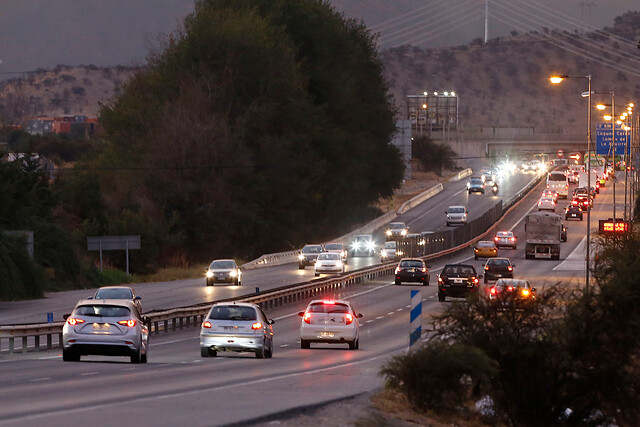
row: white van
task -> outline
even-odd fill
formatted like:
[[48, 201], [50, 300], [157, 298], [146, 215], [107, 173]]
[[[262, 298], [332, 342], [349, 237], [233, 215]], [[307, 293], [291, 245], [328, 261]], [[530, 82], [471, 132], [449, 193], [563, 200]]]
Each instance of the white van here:
[[557, 192], [559, 198], [568, 199], [568, 189], [569, 185], [568, 180], [564, 171], [553, 171], [548, 173], [547, 179], [547, 183], [546, 188]]

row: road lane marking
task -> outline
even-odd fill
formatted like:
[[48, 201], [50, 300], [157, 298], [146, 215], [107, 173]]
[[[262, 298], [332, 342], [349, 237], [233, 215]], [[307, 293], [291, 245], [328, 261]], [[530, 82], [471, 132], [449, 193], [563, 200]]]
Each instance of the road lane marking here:
[[378, 316], [378, 318], [377, 316], [375, 320], [379, 320], [384, 318], [384, 316]]
[[50, 377], [46, 377], [44, 378], [40, 378], [32, 379], [31, 382], [38, 382], [47, 381], [51, 379]]
[[392, 312], [387, 313], [387, 315], [393, 315], [396, 313], [392, 311]]
[[99, 373], [97, 372], [86, 372], [79, 375], [83, 376], [87, 376], [96, 375]]

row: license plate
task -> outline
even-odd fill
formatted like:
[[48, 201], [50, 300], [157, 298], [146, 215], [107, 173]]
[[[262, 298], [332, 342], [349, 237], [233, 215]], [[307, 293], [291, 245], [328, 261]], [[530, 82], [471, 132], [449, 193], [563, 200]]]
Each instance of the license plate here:
[[111, 326], [107, 323], [106, 323], [102, 325], [98, 323], [93, 323], [93, 329], [96, 330], [108, 330], [110, 327]]
[[335, 332], [321, 332], [320, 335], [321, 338], [333, 338], [335, 334], [333, 333]]
[[578, 215], [576, 214], [571, 214], [572, 217], [576, 217]]
[[538, 253], [534, 256], [537, 258], [551, 259], [551, 254], [549, 253]]
[[412, 273], [416, 271], [414, 268], [410, 268], [412, 269], [407, 269], [409, 270], [407, 271]]
[[457, 284], [461, 284], [463, 281], [463, 279], [455, 278], [454, 277], [453, 282]]

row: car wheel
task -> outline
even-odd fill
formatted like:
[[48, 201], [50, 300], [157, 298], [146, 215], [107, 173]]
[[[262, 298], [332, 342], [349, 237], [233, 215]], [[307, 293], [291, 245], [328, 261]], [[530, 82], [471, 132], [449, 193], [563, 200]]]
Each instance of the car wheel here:
[[257, 359], [263, 359], [265, 356], [265, 345], [263, 341], [263, 345], [256, 350], [255, 354]]
[[301, 340], [301, 349], [310, 349], [310, 342], [306, 340], [302, 339]]
[[145, 353], [146, 354], [142, 354], [140, 359], [140, 363], [142, 363], [146, 364], [147, 362], [147, 354]]
[[477, 260], [478, 260], [478, 256], [476, 255], [474, 255], [474, 259]]
[[268, 358], [272, 358], [273, 354], [273, 340], [270, 340], [270, 342], [269, 346], [266, 350], [265, 353], [265, 357]]
[[201, 357], [209, 357], [209, 349], [206, 347], [201, 347]]
[[438, 296], [438, 300], [441, 302], [445, 302], [446, 300], [446, 296], [443, 294], [439, 293]]
[[236, 285], [239, 286], [243, 285], [241, 284], [243, 283], [239, 280], [240, 281], [236, 281]]
[[206, 286], [211, 286], [212, 285], [207, 279], [206, 284]]
[[130, 357], [130, 361], [131, 363], [136, 364], [140, 363], [141, 359], [141, 348], [142, 347], [138, 348], [136, 353], [132, 354]]
[[446, 226], [450, 226], [450, 223], [448, 222], [447, 221]]
[[299, 269], [304, 270], [305, 268], [305, 266], [303, 265], [299, 265]]
[[401, 285], [401, 281], [396, 279], [394, 283], [396, 285]]
[[75, 352], [71, 350], [67, 350], [63, 349], [63, 361], [69, 362], [70, 361], [79, 361], [80, 359], [80, 355]]
[[353, 339], [355, 340], [349, 342], [349, 348], [350, 350], [354, 350], [357, 349], [357, 339]]
[[320, 274], [318, 273], [313, 274], [316, 276], [314, 277], [319, 277]]

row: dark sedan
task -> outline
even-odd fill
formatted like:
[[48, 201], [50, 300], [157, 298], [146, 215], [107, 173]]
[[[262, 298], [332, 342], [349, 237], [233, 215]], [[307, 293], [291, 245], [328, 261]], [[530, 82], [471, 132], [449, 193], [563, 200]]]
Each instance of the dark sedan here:
[[443, 269], [438, 278], [438, 299], [442, 302], [446, 300], [446, 297], [464, 298], [471, 294], [477, 292], [479, 287], [479, 280], [484, 276], [478, 275], [474, 266], [467, 264], [447, 264]]
[[565, 220], [573, 219], [577, 219], [581, 221], [583, 220], [583, 212], [580, 206], [571, 204], [570, 203], [565, 210]]
[[513, 278], [513, 266], [508, 258], [492, 258], [487, 260], [484, 269], [484, 284], [491, 280], [497, 280], [501, 278]]
[[429, 285], [430, 275], [429, 268], [422, 259], [416, 258], [405, 258], [401, 260], [396, 268], [394, 276], [395, 278], [395, 285], [399, 285], [403, 282], [419, 282], [423, 285]]

